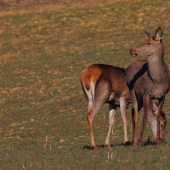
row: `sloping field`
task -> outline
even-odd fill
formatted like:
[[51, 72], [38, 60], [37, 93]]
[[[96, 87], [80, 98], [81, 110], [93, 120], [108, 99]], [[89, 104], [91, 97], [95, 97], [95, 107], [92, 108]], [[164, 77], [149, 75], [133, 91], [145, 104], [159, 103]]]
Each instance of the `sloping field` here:
[[[86, 117], [87, 111], [85, 99], [79, 81], [80, 77], [84, 69], [93, 63], [103, 63], [125, 68], [137, 59], [147, 59], [147, 57], [139, 57], [135, 58], [129, 55], [129, 49], [143, 42], [147, 38], [143, 31], [143, 29], [154, 33], [159, 26], [163, 29], [164, 35], [163, 39], [165, 47], [165, 60], [170, 67], [170, 2], [166, 0], [162, 1], [158, 0], [153, 1], [149, 0], [145, 2], [140, 0], [134, 2], [128, 0], [124, 1], [109, 1], [97, 3], [80, 3], [68, 5], [50, 5], [34, 6], [27, 8], [11, 9], [7, 10], [5, 9], [0, 12], [0, 144], [0, 169], [72, 169], [168, 169], [170, 165], [169, 159], [170, 157], [170, 108], [169, 104], [170, 100], [170, 95], [166, 94], [166, 100], [164, 106], [167, 118], [167, 124], [165, 142], [161, 147], [156, 147], [154, 138], [148, 123], [144, 133], [143, 146], [136, 148], [132, 146], [123, 146], [124, 136], [122, 122], [119, 109], [117, 111], [114, 132], [111, 138], [111, 148], [106, 150], [103, 146], [107, 134], [108, 126], [108, 104], [104, 106], [95, 119], [95, 126], [94, 131], [97, 145], [100, 145], [97, 151], [90, 150], [90, 139]], [[128, 108], [128, 129], [130, 140], [132, 139], [131, 111]], [[138, 122], [142, 122], [141, 116]]]

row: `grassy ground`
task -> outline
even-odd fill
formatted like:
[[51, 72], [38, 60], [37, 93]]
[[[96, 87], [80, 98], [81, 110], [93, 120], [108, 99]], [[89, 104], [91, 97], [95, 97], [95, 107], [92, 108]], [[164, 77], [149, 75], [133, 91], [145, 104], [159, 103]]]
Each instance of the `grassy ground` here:
[[[169, 129], [170, 111], [169, 105], [170, 97], [168, 93], [164, 106], [168, 121], [166, 130], [165, 143], [160, 147], [156, 147], [154, 138], [148, 124], [145, 130], [144, 137], [143, 146], [136, 148], [129, 146], [125, 147], [123, 144], [124, 139], [122, 122], [119, 109], [117, 112], [114, 133], [111, 137], [111, 148], [107, 149], [103, 148], [108, 128], [108, 105], [105, 105], [95, 119], [95, 139], [100, 148], [96, 151], [90, 150], [90, 140], [86, 118], [87, 110], [84, 96], [80, 86], [79, 79], [84, 69], [93, 63], [103, 63], [125, 68], [137, 59], [129, 55], [129, 49], [137, 45], [142, 42], [147, 38], [141, 30], [145, 29], [154, 33], [159, 25], [162, 27], [164, 34], [163, 40], [166, 48], [165, 55], [165, 60], [170, 67], [170, 40], [170, 33], [169, 29], [170, 25], [170, 5], [169, 1], [151, 0], [145, 2], [139, 0], [134, 2], [128, 0], [115, 3], [113, 2], [88, 5], [81, 4], [69, 7], [50, 5], [37, 8], [15, 10], [11, 10], [0, 13], [0, 110], [0, 169], [113, 169], [168, 169], [170, 165], [169, 159], [170, 155], [170, 133]], [[130, 139], [132, 139], [132, 130], [130, 109], [128, 109], [128, 130]]]

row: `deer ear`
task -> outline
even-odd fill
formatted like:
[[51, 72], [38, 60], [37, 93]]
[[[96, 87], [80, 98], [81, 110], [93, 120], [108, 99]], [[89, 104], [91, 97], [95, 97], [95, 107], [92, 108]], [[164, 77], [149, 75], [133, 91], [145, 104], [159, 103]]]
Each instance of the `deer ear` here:
[[144, 30], [143, 30], [148, 37], [149, 38], [154, 37], [154, 35]]
[[161, 40], [163, 36], [163, 32], [161, 28], [162, 27], [158, 27], [158, 28], [155, 35], [155, 39], [158, 41], [160, 41]]

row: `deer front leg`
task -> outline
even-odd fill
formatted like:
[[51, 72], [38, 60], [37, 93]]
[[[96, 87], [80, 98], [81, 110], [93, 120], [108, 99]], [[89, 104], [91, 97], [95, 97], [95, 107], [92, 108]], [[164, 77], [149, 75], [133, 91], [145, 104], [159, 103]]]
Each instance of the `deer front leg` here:
[[132, 144], [134, 144], [134, 139], [135, 133], [134, 135], [135, 129], [135, 121], [134, 116], [135, 112], [134, 114], [134, 109], [133, 107], [131, 111], [132, 113], [132, 129], [133, 133]]
[[160, 145], [161, 144], [163, 139], [160, 138], [160, 117], [164, 115], [161, 114], [163, 114], [162, 109], [164, 103], [165, 97], [164, 95], [161, 99], [159, 99], [158, 109], [157, 120], [157, 134], [156, 139], [157, 145]]
[[139, 147], [142, 143], [142, 140], [145, 126], [147, 121], [147, 115], [150, 110], [149, 109], [149, 99], [150, 101], [149, 96], [143, 96], [143, 104], [144, 110], [143, 121], [142, 130], [140, 134], [140, 136], [138, 140], [138, 145]]
[[137, 135], [138, 127], [138, 114], [135, 114], [139, 112], [138, 111], [136, 107], [136, 112], [134, 108], [132, 108], [132, 125], [133, 135], [132, 142], [134, 146], [138, 146], [138, 139]]
[[110, 136], [112, 128], [114, 128], [115, 115], [116, 111], [116, 106], [114, 104], [110, 104], [109, 107], [109, 128], [106, 140], [105, 141], [105, 146], [110, 146]]
[[125, 143], [128, 143], [129, 141], [127, 127], [127, 118], [126, 109], [127, 111], [126, 105], [126, 101], [122, 96], [120, 99], [120, 109], [122, 117], [124, 129], [124, 135]]
[[132, 141], [135, 147], [136, 145], [137, 147], [138, 141], [137, 133], [138, 129], [138, 104], [134, 90], [132, 90], [131, 93], [131, 97], [133, 105], [132, 114], [132, 119], [133, 133], [133, 137]]

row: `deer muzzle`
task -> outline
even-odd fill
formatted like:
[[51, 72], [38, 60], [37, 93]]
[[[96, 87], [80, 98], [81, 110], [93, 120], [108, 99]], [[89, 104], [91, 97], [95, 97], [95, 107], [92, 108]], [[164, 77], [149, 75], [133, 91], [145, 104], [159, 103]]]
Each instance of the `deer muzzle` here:
[[133, 49], [130, 49], [129, 53], [134, 57], [138, 56], [137, 55], [136, 51], [134, 50], [136, 49], [131, 48]]

